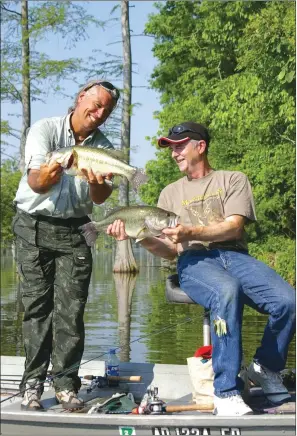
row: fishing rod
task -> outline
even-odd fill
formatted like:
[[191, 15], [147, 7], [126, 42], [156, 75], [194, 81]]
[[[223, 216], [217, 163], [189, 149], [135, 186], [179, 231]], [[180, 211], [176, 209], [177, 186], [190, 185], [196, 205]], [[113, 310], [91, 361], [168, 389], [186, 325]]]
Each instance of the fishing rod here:
[[[114, 348], [115, 351], [124, 350], [122, 349], [128, 348], [132, 344], [148, 337], [154, 336], [159, 334], [162, 332], [169, 330], [173, 328], [187, 323], [193, 321], [192, 317], [187, 317], [182, 321], [178, 323], [168, 325], [156, 331], [139, 337], [129, 342], [129, 344], [121, 346]], [[105, 352], [103, 353], [83, 362], [84, 363], [75, 364], [63, 371], [53, 376], [48, 376], [45, 380], [41, 381], [33, 387], [37, 387], [48, 381], [53, 382], [53, 380], [61, 376], [69, 373], [96, 359], [106, 356], [110, 352]], [[24, 393], [31, 388], [20, 390], [15, 394], [11, 395], [11, 396], [0, 401], [0, 404]]]

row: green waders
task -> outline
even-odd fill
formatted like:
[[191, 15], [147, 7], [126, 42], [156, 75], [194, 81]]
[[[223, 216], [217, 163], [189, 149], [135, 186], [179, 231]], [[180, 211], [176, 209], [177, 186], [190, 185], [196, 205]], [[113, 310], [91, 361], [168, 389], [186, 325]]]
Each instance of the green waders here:
[[18, 211], [13, 222], [13, 229], [16, 236], [16, 252], [22, 299], [25, 311], [23, 321], [23, 334], [26, 358], [24, 375], [19, 389], [23, 390], [27, 381], [34, 379], [40, 382], [46, 379], [47, 370], [51, 359], [53, 370], [55, 391], [68, 390], [79, 390], [81, 383], [77, 373], [84, 349], [84, 325], [83, 318], [92, 268], [92, 254], [78, 228], [85, 223], [90, 221], [88, 217], [65, 219], [31, 215]]

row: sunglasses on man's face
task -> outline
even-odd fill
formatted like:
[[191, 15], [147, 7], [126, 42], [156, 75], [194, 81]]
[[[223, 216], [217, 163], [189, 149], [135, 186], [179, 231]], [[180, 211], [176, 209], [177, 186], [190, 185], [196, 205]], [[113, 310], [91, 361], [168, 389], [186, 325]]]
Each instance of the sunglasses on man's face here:
[[85, 92], [95, 86], [100, 86], [106, 90], [112, 97], [116, 102], [119, 98], [120, 94], [119, 90], [115, 87], [109, 82], [105, 81], [99, 81], [92, 84], [84, 90]]
[[179, 126], [175, 126], [170, 129], [169, 130], [168, 136], [172, 134], [176, 134], [178, 135], [185, 132], [190, 132], [198, 134], [201, 138], [202, 137], [200, 133], [188, 128], [181, 125], [177, 125]]

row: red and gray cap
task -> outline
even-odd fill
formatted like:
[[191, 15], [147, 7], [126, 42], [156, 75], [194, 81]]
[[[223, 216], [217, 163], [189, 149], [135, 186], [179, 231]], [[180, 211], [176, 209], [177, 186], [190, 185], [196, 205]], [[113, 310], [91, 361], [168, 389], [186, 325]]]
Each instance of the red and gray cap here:
[[158, 141], [158, 145], [161, 147], [167, 147], [172, 144], [180, 144], [185, 142], [191, 139], [198, 140], [205, 140], [206, 144], [208, 145], [210, 138], [208, 131], [203, 125], [197, 123], [191, 122], [183, 122], [183, 123], [173, 126], [169, 131], [168, 135], [160, 138]]

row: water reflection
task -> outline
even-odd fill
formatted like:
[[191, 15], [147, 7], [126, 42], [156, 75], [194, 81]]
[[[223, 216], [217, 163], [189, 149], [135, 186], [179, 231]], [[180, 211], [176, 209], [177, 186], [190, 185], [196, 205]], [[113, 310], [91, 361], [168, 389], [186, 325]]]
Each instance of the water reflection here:
[[[195, 305], [187, 305], [169, 304], [165, 299], [165, 279], [169, 272], [160, 267], [160, 260], [143, 249], [134, 247], [135, 256], [140, 269], [137, 275], [112, 274], [112, 260], [114, 256], [113, 251], [94, 254], [94, 265], [85, 315], [86, 337], [84, 358], [89, 359], [97, 357], [105, 353], [112, 347], [123, 347], [118, 353], [121, 361], [157, 363], [186, 364], [186, 358], [193, 355], [196, 349], [203, 344], [202, 324], [203, 314], [203, 308]], [[18, 293], [18, 283], [16, 273], [16, 266], [11, 254], [7, 252], [6, 256], [1, 256], [1, 288], [2, 292], [1, 301], [1, 355], [23, 355], [22, 318], [22, 307]], [[267, 316], [258, 314], [250, 308], [245, 310], [243, 325], [243, 345], [246, 362], [250, 361], [260, 341], [266, 322]], [[295, 339], [290, 348], [288, 367], [295, 367]]]
[[119, 343], [121, 349], [118, 354], [119, 357], [122, 362], [130, 362], [130, 338], [131, 316], [131, 308], [132, 298], [136, 283], [137, 278], [136, 274], [117, 274], [113, 274], [113, 276], [116, 290], [118, 307], [118, 321]]

